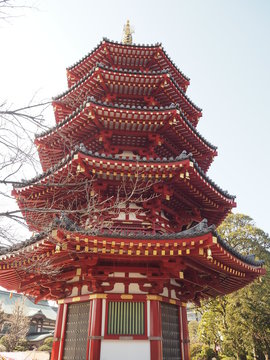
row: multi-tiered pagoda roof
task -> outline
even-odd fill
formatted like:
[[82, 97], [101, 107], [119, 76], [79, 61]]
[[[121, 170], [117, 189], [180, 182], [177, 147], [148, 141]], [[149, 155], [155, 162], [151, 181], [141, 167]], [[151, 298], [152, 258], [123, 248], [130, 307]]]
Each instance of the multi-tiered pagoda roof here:
[[[160, 44], [152, 45], [131, 45], [114, 42], [104, 39], [94, 50], [67, 70], [68, 90], [53, 99], [56, 126], [37, 136], [35, 140], [44, 174], [15, 187], [13, 193], [30, 229], [39, 234], [24, 243], [1, 252], [1, 285], [42, 298], [58, 298], [70, 295], [75, 285], [79, 289], [86, 285], [91, 292], [110, 292], [118, 282], [126, 286], [136, 283], [142, 292], [161, 294], [165, 288], [180, 301], [197, 301], [201, 298], [229, 293], [245, 285], [264, 272], [262, 263], [237, 253], [218, 237], [214, 229], [222, 221], [235, 205], [235, 198], [215, 184], [206, 174], [218, 151], [195, 129], [203, 111], [185, 95], [190, 81], [173, 63]], [[58, 273], [57, 282], [54, 275], [40, 273], [40, 264], [46, 260]], [[124, 277], [109, 278], [113, 271], [124, 272]], [[133, 279], [128, 275], [129, 271], [142, 275]]]

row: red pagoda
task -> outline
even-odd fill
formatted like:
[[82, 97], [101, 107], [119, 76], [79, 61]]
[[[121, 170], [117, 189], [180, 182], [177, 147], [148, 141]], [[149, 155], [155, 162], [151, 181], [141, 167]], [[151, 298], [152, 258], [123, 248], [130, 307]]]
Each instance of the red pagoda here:
[[235, 205], [234, 197], [218, 187], [206, 174], [218, 150], [195, 130], [202, 112], [185, 94], [190, 81], [175, 65], [160, 45], [133, 45], [128, 22], [122, 44], [104, 39], [93, 51], [67, 70], [68, 90], [53, 99], [56, 126], [35, 138], [44, 174], [14, 188], [13, 193], [29, 227], [37, 235], [0, 253], [0, 285], [8, 289], [36, 297], [36, 301], [50, 299], [58, 301], [59, 305], [52, 356], [52, 360], [127, 360], [185, 360], [190, 358], [187, 322], [186, 303], [233, 292], [265, 273], [261, 262], [237, 253], [216, 234], [215, 229]]

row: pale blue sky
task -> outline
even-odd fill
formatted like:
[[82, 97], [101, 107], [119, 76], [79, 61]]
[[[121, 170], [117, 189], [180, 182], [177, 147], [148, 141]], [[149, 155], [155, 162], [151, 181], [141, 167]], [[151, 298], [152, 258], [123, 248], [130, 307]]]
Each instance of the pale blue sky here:
[[204, 111], [198, 127], [201, 134], [218, 147], [219, 154], [208, 173], [213, 180], [224, 189], [237, 196], [237, 211], [250, 215], [263, 230], [270, 232], [269, 160], [270, 154], [269, 136], [270, 128], [269, 91], [270, 77], [270, 0], [170, 0], [164, 1], [154, 0], [124, 1], [48, 0], [37, 2], [37, 10], [25, 10], [23, 16], [12, 20], [0, 28], [1, 37], [0, 98], [22, 104], [30, 100], [34, 93], [38, 90], [37, 99], [51, 98], [67, 88], [65, 68], [73, 64], [96, 46], [104, 36], [117, 41], [121, 40], [123, 25], [128, 18], [135, 29], [134, 43], [152, 43], [161, 42], [171, 58], [192, 81], [186, 94]]

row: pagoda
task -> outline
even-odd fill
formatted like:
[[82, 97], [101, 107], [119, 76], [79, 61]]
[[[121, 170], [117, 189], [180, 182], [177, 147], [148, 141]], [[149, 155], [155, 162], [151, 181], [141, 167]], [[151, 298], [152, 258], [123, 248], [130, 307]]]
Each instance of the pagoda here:
[[203, 112], [185, 94], [190, 81], [174, 64], [161, 45], [133, 45], [130, 24], [126, 23], [123, 41], [119, 43], [105, 39], [91, 52], [67, 70], [68, 90], [53, 99], [53, 103], [56, 125], [35, 139], [44, 174], [13, 188], [13, 193], [29, 227], [35, 234], [28, 240], [1, 251], [0, 260], [0, 286], [40, 299], [56, 300], [59, 305], [51, 360], [163, 360], [190, 360], [186, 305], [189, 300], [199, 305], [202, 299], [230, 293], [248, 284], [265, 272], [260, 261], [255, 261], [252, 257], [239, 254], [218, 236], [215, 229], [235, 205], [235, 198], [216, 185], [206, 174], [217, 152], [216, 147], [211, 144], [195, 129]]

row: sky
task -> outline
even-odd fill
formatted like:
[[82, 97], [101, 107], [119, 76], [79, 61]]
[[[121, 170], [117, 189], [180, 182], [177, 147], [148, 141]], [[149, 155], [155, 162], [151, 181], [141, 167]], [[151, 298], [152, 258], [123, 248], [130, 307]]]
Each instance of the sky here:
[[[66, 68], [76, 62], [89, 52], [105, 37], [115, 41], [121, 41], [124, 22], [129, 19], [135, 31], [133, 38], [134, 43], [149, 44], [160, 42], [171, 58], [190, 79], [190, 85], [186, 93], [196, 105], [203, 109], [203, 116], [200, 120], [198, 127], [199, 132], [214, 145], [218, 146], [218, 154], [207, 174], [223, 189], [236, 196], [237, 206], [235, 211], [246, 214], [253, 218], [257, 226], [270, 234], [270, 193], [269, 189], [270, 127], [270, 86], [270, 0], [168, 0], [104, 1], [82, 0], [45, 0], [47, 1], [23, 2], [35, 6], [30, 9], [18, 9], [17, 16], [0, 25], [1, 42], [0, 75], [0, 100], [5, 100], [16, 107], [27, 104], [33, 99], [37, 102], [49, 99], [67, 89]], [[53, 124], [52, 112], [48, 112], [47, 117], [48, 123]]]

